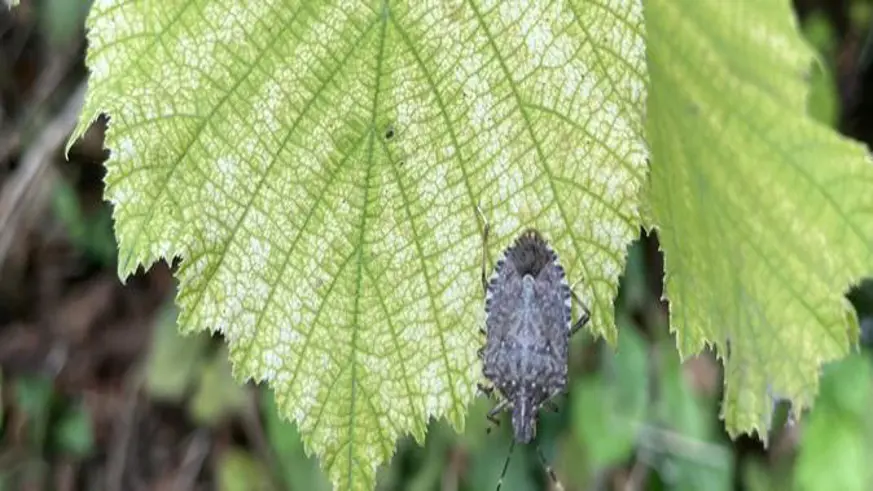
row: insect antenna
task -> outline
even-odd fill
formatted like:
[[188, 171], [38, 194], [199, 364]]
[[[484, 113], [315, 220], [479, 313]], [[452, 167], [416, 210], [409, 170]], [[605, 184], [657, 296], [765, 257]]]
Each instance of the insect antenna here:
[[516, 441], [512, 439], [508, 453], [505, 461], [503, 467], [500, 477], [497, 484], [496, 491], [500, 491], [504, 477], [505, 477], [508, 467], [510, 461], [512, 456]]
[[539, 459], [544, 469], [548, 474], [550, 478], [556, 489], [563, 490], [563, 487], [552, 467], [547, 461], [538, 442], [534, 441], [534, 445]]

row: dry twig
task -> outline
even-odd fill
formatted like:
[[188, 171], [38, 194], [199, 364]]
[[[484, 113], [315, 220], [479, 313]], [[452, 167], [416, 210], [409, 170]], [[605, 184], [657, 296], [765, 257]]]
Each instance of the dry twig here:
[[48, 172], [53, 154], [63, 145], [74, 128], [84, 101], [86, 83], [82, 82], [74, 91], [62, 109], [44, 128], [22, 156], [20, 166], [9, 179], [0, 193], [0, 266], [4, 263], [7, 254], [16, 234], [21, 228], [22, 220], [35, 203], [47, 178], [52, 178]]

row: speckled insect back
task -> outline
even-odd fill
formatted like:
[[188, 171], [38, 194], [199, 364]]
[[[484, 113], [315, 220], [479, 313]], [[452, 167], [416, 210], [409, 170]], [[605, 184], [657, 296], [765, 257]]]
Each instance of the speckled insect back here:
[[[569, 342], [571, 336], [586, 324], [590, 316], [587, 308], [579, 301], [583, 313], [574, 325], [571, 316], [572, 299], [578, 300], [567, 281], [556, 253], [538, 231], [530, 228], [520, 235], [497, 262], [490, 280], [486, 282], [488, 222], [479, 210], [485, 224], [483, 236], [482, 282], [486, 297], [485, 344], [478, 352], [483, 364], [483, 374], [493, 385], [489, 387], [479, 386], [485, 394], [492, 395], [495, 388], [501, 398], [487, 416], [493, 423], [498, 424], [496, 417], [502, 410], [510, 410], [514, 439], [497, 487], [500, 489], [515, 443], [530, 443], [536, 436], [537, 412], [556, 396], [563, 393], [567, 385]], [[537, 446], [538, 455], [551, 478], [557, 483], [556, 477]]]
[[484, 376], [494, 384], [512, 408], [512, 424], [516, 440], [520, 443], [529, 443], [534, 436], [536, 411], [542, 403], [563, 391], [566, 385], [571, 305], [570, 289], [556, 255], [536, 230], [528, 230], [520, 236], [497, 263], [494, 273], [486, 289], [486, 341], [483, 354]]

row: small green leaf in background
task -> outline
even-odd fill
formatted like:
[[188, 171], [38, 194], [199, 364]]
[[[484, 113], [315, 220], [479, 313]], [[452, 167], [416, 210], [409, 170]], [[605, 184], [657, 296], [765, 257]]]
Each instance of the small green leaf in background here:
[[28, 437], [30, 445], [37, 451], [41, 451], [45, 442], [47, 428], [54, 396], [53, 382], [51, 378], [39, 375], [23, 376], [17, 378], [14, 383], [16, 407], [27, 415]]
[[233, 378], [231, 364], [225, 345], [220, 349], [215, 351], [202, 368], [196, 390], [189, 403], [188, 407], [193, 419], [201, 424], [209, 426], [216, 424], [224, 418], [236, 413], [243, 409], [249, 396], [246, 388]]
[[72, 43], [76, 42], [92, 1], [72, 0], [40, 0], [39, 8], [35, 9], [39, 17], [42, 32], [45, 33], [47, 39], [56, 49], [69, 48]]
[[782, 469], [774, 469], [765, 462], [759, 459], [748, 459], [743, 466], [742, 471], [742, 481], [748, 491], [784, 491], [792, 489], [789, 472], [780, 472]]
[[114, 262], [117, 248], [112, 231], [111, 216], [108, 211], [102, 208], [96, 212], [87, 216], [83, 214], [75, 189], [62, 179], [56, 182], [52, 195], [52, 203], [53, 215], [58, 218], [65, 229], [70, 240], [77, 249], [106, 266]]
[[588, 459], [593, 466], [601, 468], [623, 462], [632, 454], [637, 438], [638, 427], [645, 421], [648, 402], [648, 391], [649, 379], [647, 345], [631, 325], [626, 324], [619, 331], [617, 351], [614, 355], [610, 350], [605, 350], [604, 374], [588, 376], [577, 381], [571, 391], [574, 427], [576, 433], [587, 453]]
[[3, 391], [4, 382], [3, 373], [2, 369], [0, 369], [0, 437], [2, 437], [4, 428], [4, 420], [5, 422], [4, 413], [5, 407], [6, 402], [3, 396], [4, 392]]
[[[457, 447], [466, 455], [466, 473], [463, 477], [464, 489], [491, 489], [495, 487], [511, 443], [511, 429], [508, 416], [504, 414], [500, 416], [502, 423], [496, 427], [486, 418], [486, 414], [495, 405], [493, 401], [485, 397], [478, 397], [470, 406], [464, 433], [458, 437]], [[536, 490], [537, 486], [529, 471], [533, 459], [525, 447], [516, 445], [508, 472], [505, 486], [513, 486], [512, 490]], [[543, 439], [543, 422], [541, 418], [537, 439]]]
[[62, 452], [78, 457], [85, 457], [94, 449], [94, 441], [92, 421], [88, 409], [79, 403], [67, 406], [58, 419], [53, 422], [51, 430], [52, 438], [56, 447]]
[[396, 476], [387, 476], [382, 472], [378, 475], [376, 491], [391, 491], [399, 488], [401, 482], [403, 491], [431, 491], [435, 489], [450, 487], [448, 483], [443, 482], [443, 475], [446, 469], [448, 456], [452, 445], [456, 437], [456, 433], [445, 420], [430, 422], [424, 446], [418, 446], [412, 438], [403, 438], [398, 445], [400, 451], [404, 448], [400, 445], [411, 447], [402, 454], [418, 456], [415, 470], [401, 469], [397, 462], [392, 459], [389, 466], [385, 466], [382, 470], [398, 471]]
[[[512, 437], [511, 431], [507, 428], [508, 420], [503, 420], [506, 421], [488, 435], [486, 444], [470, 454], [468, 462], [468, 472], [466, 476], [468, 489], [479, 490], [493, 490], [497, 483], [510, 448]], [[529, 446], [516, 444], [511, 461], [507, 470], [503, 488], [507, 491], [537, 491], [541, 488], [528, 470], [528, 460], [527, 455], [530, 450]]]
[[[260, 461], [254, 458], [251, 453], [239, 448], [230, 448], [221, 452], [218, 462], [218, 491], [269, 491], [274, 489], [269, 477], [269, 472]], [[308, 488], [291, 488], [291, 491], [303, 490]]]
[[179, 401], [185, 395], [186, 391], [199, 377], [209, 337], [202, 333], [180, 334], [176, 327], [177, 310], [174, 306], [170, 305], [164, 307], [156, 322], [152, 337], [150, 349], [145, 369], [145, 387], [150, 395], [158, 400]]
[[689, 490], [726, 491], [732, 489], [734, 468], [731, 449], [715, 441], [715, 436], [720, 429], [719, 425], [711, 416], [715, 411], [715, 407], [707, 407], [702, 399], [693, 392], [684, 375], [674, 344], [663, 343], [657, 347], [659, 354], [658, 396], [652, 411], [650, 427], [653, 431], [640, 435], [640, 445], [646, 447], [649, 454], [658, 453], [659, 469], [663, 478], [673, 491]]
[[[863, 0], [858, 1], [851, 1], [849, 7], [849, 18], [853, 27], [862, 31], [870, 29], [873, 18], [873, 3]], [[873, 40], [868, 39], [868, 42]]]
[[854, 354], [843, 360], [832, 363], [825, 367], [819, 396], [813, 409], [805, 419], [795, 471], [795, 482], [798, 491], [816, 491], [828, 489], [844, 491], [867, 491], [873, 487], [873, 419], [870, 412], [873, 407], [873, 372], [868, 354]]
[[282, 419], [281, 414], [277, 409], [274, 397], [269, 389], [261, 388], [261, 400], [265, 431], [269, 442], [276, 455], [284, 481], [288, 489], [293, 490], [329, 491], [332, 489], [326, 477], [319, 467], [316, 459], [305, 452], [301, 437], [294, 423]]
[[833, 69], [825, 60], [834, 60], [837, 46], [837, 35], [828, 17], [816, 9], [804, 21], [803, 30], [806, 40], [815, 48], [819, 55], [811, 67], [811, 73], [809, 101], [809, 114], [817, 120], [831, 127], [835, 127], [839, 119], [840, 103], [837, 82]]

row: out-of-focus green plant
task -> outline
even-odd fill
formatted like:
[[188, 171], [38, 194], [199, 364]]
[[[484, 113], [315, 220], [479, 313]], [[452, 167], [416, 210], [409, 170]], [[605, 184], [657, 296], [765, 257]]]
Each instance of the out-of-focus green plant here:
[[83, 405], [58, 396], [54, 391], [52, 379], [44, 376], [24, 376], [15, 379], [14, 388], [16, 408], [27, 416], [27, 434], [30, 451], [35, 455], [40, 455], [47, 449], [74, 457], [88, 456], [94, 446], [92, 425], [89, 414]]
[[149, 354], [145, 368], [145, 386], [149, 394], [156, 399], [170, 401], [180, 401], [195, 381], [199, 369], [203, 363], [209, 338], [207, 334], [181, 335], [176, 328], [177, 309], [171, 305], [166, 305], [160, 314], [154, 328]]
[[275, 406], [275, 399], [268, 388], [263, 388], [261, 397], [262, 411], [267, 438], [281, 465], [281, 477], [288, 489], [295, 490], [328, 491], [332, 488], [318, 465], [316, 459], [305, 451], [298, 430], [293, 423], [282, 419]]
[[644, 423], [649, 400], [648, 385], [647, 348], [644, 341], [634, 332], [632, 326], [623, 326], [619, 330], [618, 349], [615, 355], [604, 349], [603, 373], [584, 377], [575, 382], [572, 390], [574, 428], [586, 452], [587, 461], [596, 468], [611, 466], [626, 460], [633, 452], [639, 426]]
[[697, 490], [704, 489], [712, 491], [731, 489], [734, 470], [733, 456], [730, 448], [717, 441], [717, 436], [721, 431], [717, 419], [713, 417], [718, 407], [716, 400], [703, 398], [692, 391], [687, 382], [674, 348], [666, 343], [660, 343], [655, 347], [658, 363], [658, 396], [650, 408], [650, 426], [644, 428], [638, 441], [641, 448], [647, 449], [645, 453], [656, 458], [658, 473], [671, 490]]
[[[252, 454], [242, 449], [232, 447], [222, 452], [218, 460], [218, 490], [223, 491], [273, 491], [274, 487], [270, 480], [267, 470], [262, 462], [254, 458]], [[310, 489], [308, 488], [292, 488], [292, 491], [299, 489]]]
[[210, 336], [204, 333], [181, 334], [175, 328], [177, 309], [171, 304], [165, 307], [156, 324], [148, 359], [145, 368], [145, 387], [153, 398], [165, 401], [183, 402], [188, 394], [187, 408], [194, 421], [205, 426], [212, 426], [241, 411], [244, 407], [248, 396], [245, 388], [234, 379], [226, 348], [222, 347], [216, 350], [210, 350]]
[[116, 255], [116, 244], [112, 229], [111, 213], [104, 207], [92, 214], [87, 215], [83, 213], [75, 191], [67, 182], [61, 179], [56, 184], [53, 191], [51, 204], [54, 216], [59, 220], [64, 227], [72, 244], [86, 255], [104, 266], [108, 266], [114, 263]]
[[873, 488], [873, 429], [873, 421], [870, 417], [870, 409], [873, 405], [873, 369], [868, 354], [856, 354], [825, 367], [820, 394], [805, 424], [794, 474], [797, 491], [815, 491], [827, 489], [846, 491], [861, 491]]
[[83, 27], [84, 21], [92, 2], [91, 0], [41, 0], [39, 6], [36, 10], [41, 27], [46, 37], [53, 47], [60, 48], [71, 46], [78, 38], [79, 34]]
[[835, 29], [827, 17], [819, 11], [814, 11], [805, 20], [803, 24], [803, 32], [806, 39], [817, 51], [818, 57], [811, 67], [810, 80], [810, 91], [808, 97], [808, 109], [811, 116], [823, 123], [832, 127], [836, 126], [840, 116], [840, 102], [837, 84], [832, 63], [837, 49], [837, 37]]
[[51, 434], [53, 443], [60, 451], [74, 456], [83, 457], [88, 455], [94, 448], [93, 429], [90, 414], [82, 404], [68, 406], [63, 410], [54, 424]]
[[16, 379], [14, 385], [14, 399], [16, 408], [25, 414], [27, 418], [27, 440], [30, 447], [41, 451], [45, 443], [47, 431], [53, 398], [53, 386], [50, 378], [42, 376], [23, 376]]
[[248, 398], [247, 389], [241, 385], [233, 378], [231, 365], [225, 348], [223, 347], [211, 354], [202, 368], [196, 389], [188, 405], [189, 411], [195, 421], [206, 426], [213, 426], [229, 416], [239, 413], [245, 406]]

